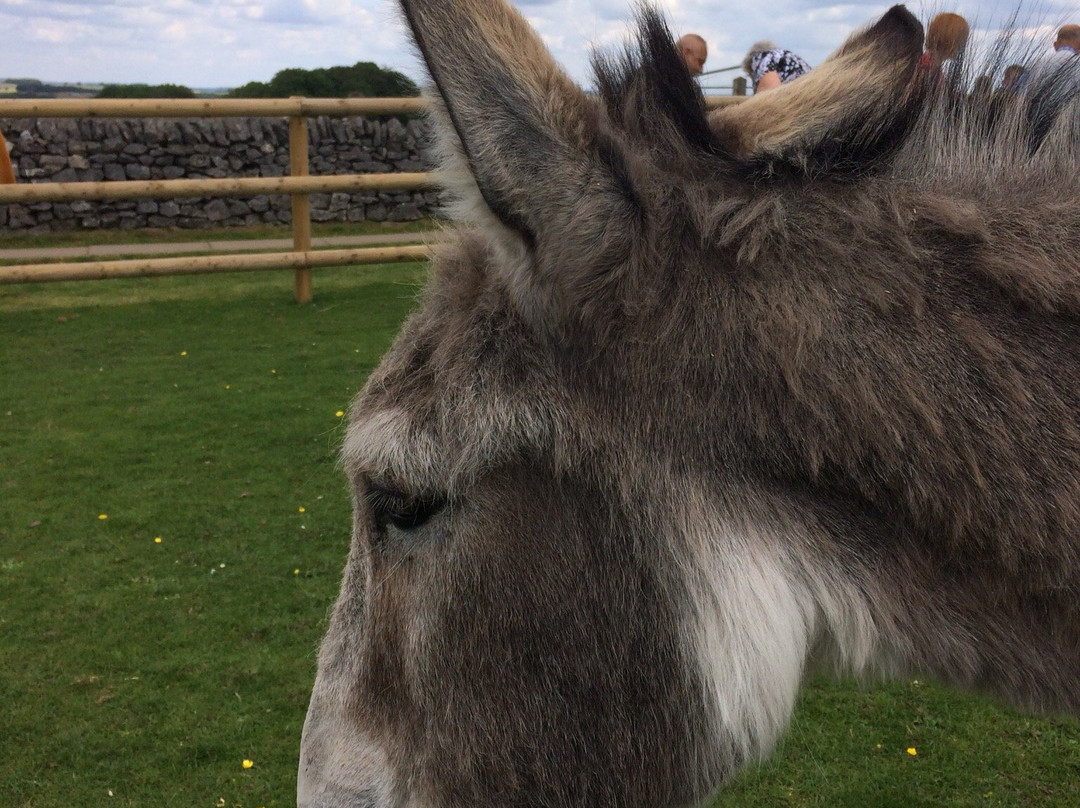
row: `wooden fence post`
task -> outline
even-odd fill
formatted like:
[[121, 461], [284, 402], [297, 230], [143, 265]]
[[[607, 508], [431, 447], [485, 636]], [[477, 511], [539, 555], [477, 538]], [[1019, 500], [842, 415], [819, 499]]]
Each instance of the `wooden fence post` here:
[[5, 139], [0, 135], [0, 184], [15, 184], [15, 179], [14, 173], [8, 152]]
[[[290, 176], [307, 176], [309, 157], [307, 118], [302, 115], [294, 115], [289, 118]], [[307, 252], [311, 250], [310, 198], [307, 193], [294, 193], [291, 197], [292, 214], [293, 248], [295, 252]], [[309, 303], [312, 299], [312, 281], [310, 268], [297, 268], [294, 273], [295, 298], [298, 303]]]
[[736, 96], [746, 96], [747, 82], [745, 77], [738, 76], [733, 78], [732, 83], [732, 94]]

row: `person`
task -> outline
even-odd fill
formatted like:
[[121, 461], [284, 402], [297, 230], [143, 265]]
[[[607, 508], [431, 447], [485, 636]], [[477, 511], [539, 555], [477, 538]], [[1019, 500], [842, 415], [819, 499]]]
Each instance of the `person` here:
[[743, 68], [750, 78], [756, 94], [779, 86], [810, 71], [810, 65], [795, 53], [777, 46], [769, 40], [762, 40], [751, 46], [742, 63]]
[[1001, 90], [1008, 93], [1014, 93], [1019, 92], [1022, 88], [1025, 75], [1025, 66], [1018, 64], [1011, 64], [1005, 68], [1003, 75]]
[[958, 14], [946, 12], [935, 16], [928, 25], [925, 38], [925, 50], [919, 61], [919, 68], [933, 74], [940, 75], [943, 63], [957, 56], [966, 44], [970, 33], [970, 28], [965, 18]]
[[1048, 116], [1045, 120], [1050, 121], [1062, 105], [1080, 93], [1080, 25], [1066, 24], [1059, 28], [1053, 46], [1054, 53], [1031, 68], [1031, 82], [1023, 81], [1024, 89], [1032, 101], [1032, 106]]
[[692, 77], [702, 75], [707, 56], [707, 44], [701, 36], [693, 33], [688, 33], [681, 37], [678, 42], [679, 50]]
[[1072, 24], [1066, 24], [1059, 29], [1053, 47], [1056, 53], [1066, 56], [1076, 55], [1080, 50], [1080, 25]]

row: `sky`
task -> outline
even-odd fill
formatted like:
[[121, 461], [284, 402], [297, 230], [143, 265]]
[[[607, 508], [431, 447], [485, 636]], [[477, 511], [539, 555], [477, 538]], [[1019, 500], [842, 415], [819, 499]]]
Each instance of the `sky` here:
[[[292, 67], [311, 69], [367, 61], [397, 69], [419, 82], [425, 77], [392, 0], [65, 0], [0, 0], [0, 30], [7, 32], [0, 50], [0, 78], [36, 78], [51, 82], [179, 84], [194, 88], [235, 87], [250, 81], [267, 81], [279, 70]], [[692, 31], [706, 38], [709, 54], [706, 70], [739, 64], [750, 44], [766, 37], [817, 65], [851, 33], [886, 11], [890, 3], [831, 4], [812, 0], [654, 0], [665, 12], [676, 36]], [[535, 27], [557, 59], [576, 81], [588, 87], [590, 50], [616, 48], [626, 40], [633, 14], [633, 0], [517, 0], [516, 5]], [[972, 21], [976, 38], [986, 41], [1015, 7], [1015, 0], [944, 3], [932, 0], [933, 4], [909, 3], [910, 9], [925, 22], [936, 11], [957, 11]], [[1019, 26], [1043, 46], [1062, 22], [1080, 22], [1080, 0], [1027, 2]], [[733, 72], [705, 82], [705, 86], [729, 83]]]

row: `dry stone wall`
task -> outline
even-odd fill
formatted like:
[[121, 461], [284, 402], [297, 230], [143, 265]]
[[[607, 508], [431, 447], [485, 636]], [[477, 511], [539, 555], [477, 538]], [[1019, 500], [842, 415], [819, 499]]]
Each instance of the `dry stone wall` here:
[[[165, 119], [40, 119], [0, 120], [0, 133], [7, 140], [18, 183], [248, 177], [278, 177], [289, 173], [288, 121], [274, 118]], [[169, 199], [0, 205], [0, 227], [10, 231], [37, 232], [77, 229], [163, 227], [196, 228], [291, 222], [291, 204], [288, 195], [250, 197]], [[426, 125], [421, 119], [309, 118], [309, 172], [316, 175], [428, 171], [432, 168], [425, 155]], [[311, 194], [312, 221], [405, 221], [439, 213], [440, 192], [424, 192]]]

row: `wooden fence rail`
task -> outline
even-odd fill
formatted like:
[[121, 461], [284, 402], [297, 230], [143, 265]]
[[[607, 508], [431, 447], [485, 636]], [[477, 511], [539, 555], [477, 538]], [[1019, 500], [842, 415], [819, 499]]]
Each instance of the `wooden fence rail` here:
[[[425, 245], [312, 251], [309, 193], [420, 190], [441, 186], [440, 175], [434, 172], [316, 176], [308, 176], [308, 116], [409, 115], [423, 111], [425, 103], [421, 98], [316, 99], [295, 97], [287, 99], [152, 99], [146, 100], [94, 99], [0, 100], [0, 119], [31, 118], [136, 118], [289, 117], [290, 177], [45, 183], [0, 185], [0, 204], [93, 200], [286, 194], [292, 197], [293, 252], [279, 253], [22, 265], [0, 268], [0, 284], [294, 268], [294, 295], [299, 303], [310, 302], [312, 296], [311, 267], [421, 260], [429, 251]], [[715, 96], [705, 99], [710, 108], [742, 101], [741, 97]]]
[[433, 172], [313, 176], [296, 174], [274, 178], [253, 178], [145, 180], [19, 184], [0, 186], [0, 204], [90, 200], [123, 200], [153, 198], [209, 197], [231, 197], [276, 194], [306, 195], [312, 193], [375, 191], [394, 191], [435, 188], [440, 186], [439, 176]]

